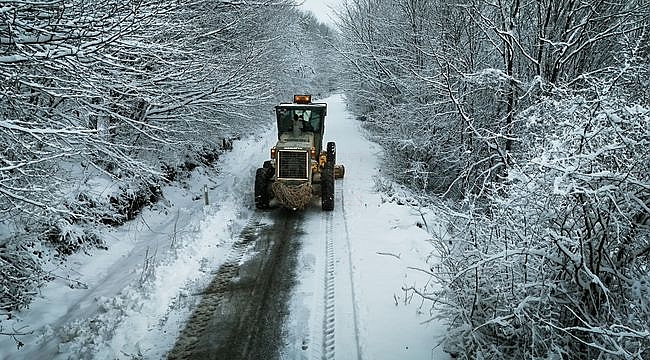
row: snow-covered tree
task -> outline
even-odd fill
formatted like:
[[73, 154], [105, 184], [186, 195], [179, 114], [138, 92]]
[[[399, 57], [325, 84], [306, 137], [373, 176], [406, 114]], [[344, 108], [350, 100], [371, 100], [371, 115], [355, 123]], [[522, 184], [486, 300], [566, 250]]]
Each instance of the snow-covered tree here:
[[518, 115], [527, 131], [522, 139], [525, 148], [517, 156], [504, 189], [507, 196], [494, 198], [482, 209], [473, 207], [473, 211], [450, 215], [451, 238], [441, 240], [446, 289], [442, 294], [449, 302], [443, 308], [451, 321], [449, 341], [450, 348], [468, 358], [618, 358], [641, 359], [650, 356], [650, 316], [648, 266], [650, 262], [650, 125], [650, 110], [647, 104], [639, 104], [604, 92], [595, 96], [568, 91], [547, 97]]
[[[345, 2], [339, 20], [345, 45], [341, 51], [348, 60], [349, 91], [358, 113], [380, 131], [389, 149], [387, 158], [398, 167], [394, 175], [407, 184], [411, 176], [402, 176], [404, 164], [426, 179], [427, 189], [440, 193], [454, 194], [483, 193], [491, 183], [502, 181], [507, 173], [510, 153], [517, 144], [517, 125], [514, 120], [516, 112], [535, 102], [538, 95], [547, 90], [538, 88], [538, 83], [579, 86], [585, 74], [594, 75], [618, 66], [626, 55], [639, 50], [647, 40], [647, 6], [638, 1], [618, 1], [611, 3], [595, 1], [554, 1], [522, 2], [517, 0], [493, 2], [487, 1], [422, 1], [395, 0], [389, 1], [353, 0]], [[421, 188], [423, 183], [417, 183], [413, 188]]]
[[[294, 60], [285, 53], [287, 39], [294, 39], [301, 53], [312, 54], [318, 43], [305, 44], [317, 22], [301, 15], [289, 0], [168, 2], [141, 0], [59, 0], [55, 1], [4, 1], [0, 7], [0, 144], [4, 148], [0, 159], [0, 265], [2, 283], [2, 310], [7, 311], [25, 306], [29, 299], [24, 290], [39, 284], [43, 276], [37, 272], [40, 243], [50, 244], [62, 255], [90, 246], [103, 246], [94, 233], [95, 226], [119, 224], [135, 216], [143, 206], [160, 198], [160, 184], [199, 165], [210, 165], [218, 159], [222, 140], [248, 134], [273, 120], [269, 109], [294, 88], [314, 86], [306, 79], [296, 81], [296, 75], [278, 70], [290, 68]], [[113, 184], [115, 191], [99, 196], [92, 189], [98, 178]], [[300, 30], [288, 32], [277, 24], [289, 23], [298, 16], [304, 25]], [[312, 71], [320, 75], [322, 63], [315, 62]], [[318, 49], [326, 59], [327, 46]]]

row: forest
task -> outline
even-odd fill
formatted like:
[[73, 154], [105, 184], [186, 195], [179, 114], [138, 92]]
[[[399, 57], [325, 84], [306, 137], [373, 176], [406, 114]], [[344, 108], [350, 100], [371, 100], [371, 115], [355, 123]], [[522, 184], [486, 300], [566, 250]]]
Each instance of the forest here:
[[[252, 135], [272, 121], [272, 106], [296, 93], [344, 93], [358, 120], [385, 150], [382, 173], [416, 194], [412, 205], [437, 207], [446, 231], [434, 234], [431, 275], [437, 286], [412, 289], [449, 328], [443, 346], [462, 359], [649, 359], [650, 353], [650, 2], [646, 0], [342, 0], [333, 29], [297, 9], [295, 0], [200, 0], [193, 2], [145, 0], [41, 0], [33, 1], [0, 1], [0, 157], [0, 316], [7, 318], [27, 307], [39, 287], [53, 276], [41, 268], [45, 261], [65, 261], [67, 255], [97, 247], [108, 248], [96, 235], [97, 229], [122, 224], [161, 198], [160, 188], [200, 166], [218, 166], [219, 156], [233, 140]], [[392, 181], [376, 180], [379, 191], [392, 192]], [[111, 191], [97, 195], [93, 190], [98, 183], [109, 184]]]
[[349, 103], [386, 149], [385, 161], [394, 177], [421, 196], [420, 203], [438, 203], [448, 231], [437, 235], [436, 253], [442, 260], [430, 272], [442, 285], [442, 290], [416, 289], [422, 298], [431, 301], [449, 326], [444, 346], [466, 359], [650, 359], [650, 5], [649, 1], [551, 0], [348, 0], [339, 12], [340, 52], [344, 59]]

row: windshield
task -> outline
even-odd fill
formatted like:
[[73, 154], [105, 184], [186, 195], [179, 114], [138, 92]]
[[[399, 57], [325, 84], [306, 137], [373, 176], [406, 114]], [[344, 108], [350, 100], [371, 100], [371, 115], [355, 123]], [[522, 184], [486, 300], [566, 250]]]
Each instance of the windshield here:
[[281, 133], [293, 131], [294, 121], [300, 121], [302, 124], [302, 131], [319, 132], [321, 127], [321, 121], [322, 117], [319, 111], [314, 111], [307, 109], [297, 109], [277, 108], [278, 132]]

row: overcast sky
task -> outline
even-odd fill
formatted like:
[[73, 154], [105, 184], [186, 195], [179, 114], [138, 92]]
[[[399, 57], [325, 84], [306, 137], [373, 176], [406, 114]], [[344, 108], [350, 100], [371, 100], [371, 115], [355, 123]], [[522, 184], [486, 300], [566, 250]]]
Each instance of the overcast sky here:
[[329, 24], [333, 24], [331, 19], [332, 13], [331, 7], [335, 7], [343, 0], [297, 0], [298, 3], [305, 1], [301, 7], [306, 10], [313, 12], [316, 17], [322, 22]]

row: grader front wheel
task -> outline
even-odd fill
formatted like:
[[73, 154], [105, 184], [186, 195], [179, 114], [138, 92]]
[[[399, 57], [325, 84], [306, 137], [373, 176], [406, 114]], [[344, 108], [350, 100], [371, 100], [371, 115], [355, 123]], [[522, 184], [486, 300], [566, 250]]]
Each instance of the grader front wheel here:
[[265, 209], [269, 208], [270, 197], [270, 183], [269, 168], [258, 168], [256, 172], [255, 183], [254, 187], [255, 199], [255, 204], [258, 209]]

